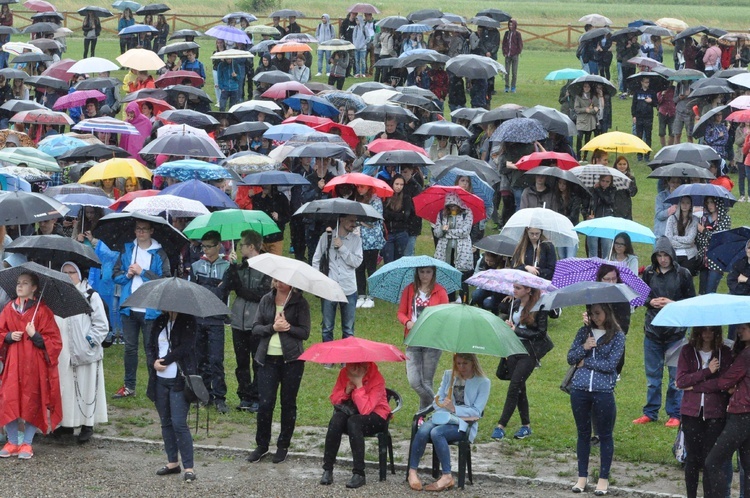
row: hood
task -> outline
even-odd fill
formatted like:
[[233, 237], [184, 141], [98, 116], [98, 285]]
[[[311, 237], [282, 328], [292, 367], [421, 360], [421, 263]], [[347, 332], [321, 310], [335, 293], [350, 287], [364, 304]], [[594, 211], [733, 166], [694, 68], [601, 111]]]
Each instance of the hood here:
[[445, 197], [445, 206], [451, 205], [451, 204], [459, 206], [462, 210], [467, 210], [466, 204], [461, 200], [460, 196], [454, 193], [448, 193]]
[[129, 103], [126, 107], [126, 112], [133, 112], [135, 116], [134, 120], [133, 121], [137, 120], [142, 114], [142, 113], [140, 109], [140, 105], [136, 102], [134, 101]]
[[[146, 250], [150, 252], [162, 249], [162, 245], [156, 240], [152, 238], [151, 241], [151, 245]], [[134, 245], [133, 249], [134, 251], [137, 246], [138, 248], [138, 243], [137, 239], [136, 239], [132, 241], [133, 247]]]
[[517, 21], [514, 19], [512, 19], [508, 22], [509, 28], [511, 31], [515, 31], [517, 28]]
[[669, 254], [674, 266], [676, 255], [674, 249], [669, 239], [665, 236], [661, 236], [656, 240], [652, 254], [651, 259], [652, 267], [655, 269], [659, 267], [659, 265], [656, 259], [656, 254], [659, 252], [663, 252]]
[[324, 19], [324, 23], [328, 24], [330, 20], [330, 16], [329, 15], [324, 13], [321, 17]]

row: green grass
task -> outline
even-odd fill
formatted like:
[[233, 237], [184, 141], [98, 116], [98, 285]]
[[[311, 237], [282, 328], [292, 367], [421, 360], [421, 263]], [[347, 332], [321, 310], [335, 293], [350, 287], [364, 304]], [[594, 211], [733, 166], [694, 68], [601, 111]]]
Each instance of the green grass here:
[[[522, 442], [510, 440], [497, 447], [499, 452], [513, 452], [512, 448], [521, 448], [544, 453], [572, 453], [575, 449], [576, 433], [569, 405], [569, 398], [557, 388], [567, 368], [565, 357], [571, 341], [580, 325], [581, 308], [566, 309], [561, 319], [550, 321], [550, 334], [556, 346], [543, 361], [543, 366], [532, 374], [528, 384], [534, 435]], [[670, 451], [675, 432], [664, 428], [662, 423], [635, 427], [630, 421], [641, 415], [646, 389], [642, 351], [644, 310], [640, 308], [633, 315], [628, 341], [626, 365], [616, 392], [619, 416], [615, 427], [616, 460], [676, 465]], [[539, 104], [555, 107], [560, 84], [542, 81], [550, 70], [566, 67], [577, 67], [573, 52], [551, 52], [529, 49], [524, 52], [520, 61], [518, 94], [498, 94], [492, 103], [493, 107], [510, 101], [527, 106]], [[299, 395], [298, 426], [326, 427], [331, 411], [328, 396], [338, 373], [315, 364], [308, 364]], [[375, 308], [357, 310], [356, 332], [358, 336], [402, 346], [403, 328], [396, 320], [396, 306], [378, 300]], [[413, 412], [418, 404], [417, 397], [408, 386], [403, 365], [386, 363], [379, 366], [389, 385], [404, 396], [405, 408], [395, 417], [394, 428], [403, 435], [407, 430]], [[652, 226], [657, 182], [645, 178], [651, 170], [643, 163], [635, 163], [635, 157], [630, 157], [640, 191], [634, 200], [634, 214], [636, 221]], [[482, 364], [492, 379], [492, 394], [479, 430], [478, 442], [487, 442], [504, 403], [507, 384], [494, 378], [497, 358], [481, 357]], [[108, 391], [113, 392], [120, 386], [123, 378], [122, 347], [115, 346], [107, 350], [105, 360]], [[152, 405], [144, 395], [146, 383], [144, 360], [142, 352], [137, 398], [110, 402], [116, 407], [135, 409], [148, 408], [156, 416]], [[229, 391], [228, 402], [231, 407], [237, 403], [231, 337], [227, 334], [225, 367]], [[616, 99], [613, 103], [614, 129], [630, 132], [629, 102]], [[318, 299], [310, 298], [312, 310], [312, 332], [309, 344], [320, 340], [320, 316]], [[734, 226], [750, 224], [749, 205], [739, 203], [731, 212]], [[102, 40], [96, 55], [113, 59], [119, 52], [114, 40]], [[417, 254], [432, 254], [432, 241], [426, 228], [418, 243]], [[636, 248], [641, 264], [649, 264], [650, 246], [637, 244]], [[67, 56], [79, 58], [82, 51], [80, 40], [72, 39]], [[246, 424], [246, 415], [233, 412], [226, 417], [233, 423]], [[202, 40], [204, 48], [201, 59], [208, 65], [210, 40]], [[511, 420], [508, 429], [514, 432], [520, 423], [516, 415]], [[449, 368], [450, 354], [444, 354], [440, 368]], [[722, 282], [719, 292], [726, 292], [726, 285]], [[658, 150], [658, 137], [654, 136], [654, 147]], [[529, 468], [522, 468], [521, 474], [529, 474]], [[666, 53], [665, 60], [671, 61], [671, 53]], [[663, 423], [665, 415], [662, 410], [660, 416]]]

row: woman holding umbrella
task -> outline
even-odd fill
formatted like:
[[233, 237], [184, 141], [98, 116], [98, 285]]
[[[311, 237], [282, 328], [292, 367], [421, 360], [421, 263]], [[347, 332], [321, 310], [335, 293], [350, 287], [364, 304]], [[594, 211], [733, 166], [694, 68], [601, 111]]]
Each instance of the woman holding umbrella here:
[[120, 146], [131, 154], [132, 157], [145, 164], [139, 155], [140, 151], [143, 147], [145, 139], [149, 137], [152, 129], [152, 125], [149, 119], [143, 115], [137, 102], [130, 102], [126, 108], [127, 122], [136, 127], [139, 133], [138, 135], [123, 135]]
[[98, 15], [93, 11], [86, 11], [86, 16], [84, 22], [83, 20], [82, 28], [84, 35], [84, 48], [83, 57], [84, 59], [88, 57], [89, 49], [91, 50], [91, 57], [95, 57], [96, 44], [101, 31], [101, 24]]
[[[135, 21], [131, 9], [125, 8], [121, 15], [118, 22], [118, 32], [135, 24]], [[124, 36], [120, 36], [120, 55], [124, 54], [128, 49], [133, 48], [134, 43], [133, 42], [136, 35], [126, 35]]]
[[583, 151], [583, 156], [581, 156], [581, 149], [583, 145], [591, 139], [591, 135], [597, 126], [597, 116], [599, 112], [599, 104], [593, 95], [590, 83], [584, 82], [582, 86], [582, 90], [580, 95], [576, 95], [574, 102], [574, 107], [576, 115], [576, 127], [578, 131], [576, 146], [576, 153], [578, 158], [585, 161], [587, 157], [587, 152]]
[[437, 241], [434, 257], [451, 265], [463, 273], [473, 271], [473, 256], [470, 236], [473, 224], [473, 212], [468, 209], [459, 196], [453, 193], [445, 195], [445, 208], [439, 213], [433, 228], [433, 233]]
[[545, 238], [541, 229], [527, 227], [512, 256], [511, 263], [511, 267], [527, 272], [545, 279], [551, 279], [554, 273], [557, 258], [554, 245]]
[[699, 275], [699, 294], [715, 293], [723, 275], [721, 268], [707, 256], [709, 244], [712, 236], [714, 232], [729, 230], [731, 227], [731, 219], [728, 213], [724, 200], [709, 196], [704, 198], [704, 212], [697, 227], [698, 233], [696, 237], [696, 244], [698, 248], [698, 255], [702, 262]]
[[[374, 302], [367, 291], [367, 277], [373, 274], [377, 267], [377, 259], [380, 251], [385, 245], [385, 239], [383, 231], [383, 222], [379, 220], [372, 223], [360, 222], [360, 233], [362, 241], [363, 260], [356, 270], [358, 293], [357, 307], [368, 308], [374, 307]], [[363, 185], [357, 185], [356, 201], [372, 206], [379, 214], [383, 214], [383, 204], [381, 200], [375, 193], [374, 187]]]
[[676, 254], [676, 259], [679, 264], [689, 270], [692, 275], [696, 275], [700, 266], [700, 261], [698, 258], [698, 250], [696, 244], [696, 238], [698, 231], [699, 220], [693, 213], [693, 206], [692, 197], [688, 195], [680, 198], [677, 211], [668, 218], [665, 234], [671, 241]]

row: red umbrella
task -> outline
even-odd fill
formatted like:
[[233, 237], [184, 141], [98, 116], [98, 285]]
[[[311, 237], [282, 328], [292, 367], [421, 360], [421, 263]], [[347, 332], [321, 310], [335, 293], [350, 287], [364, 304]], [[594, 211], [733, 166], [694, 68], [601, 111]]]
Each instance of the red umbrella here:
[[103, 93], [97, 90], [79, 90], [61, 97], [56, 101], [53, 107], [54, 110], [61, 110], [84, 106], [89, 99], [95, 99], [98, 101], [103, 101], [107, 98]]
[[726, 121], [743, 123], [750, 122], [750, 110], [746, 109], [742, 110], [733, 112], [727, 116]]
[[564, 170], [568, 170], [580, 165], [579, 163], [575, 158], [568, 154], [549, 151], [544, 152], [536, 152], [522, 157], [516, 164], [517, 169], [524, 171], [527, 171], [539, 166], [545, 161], [555, 161], [557, 167]]
[[193, 71], [183, 70], [177, 71], [169, 71], [158, 78], [154, 83], [157, 88], [164, 88], [173, 85], [183, 84], [186, 79], [190, 81], [189, 86], [200, 87], [204, 84], [204, 80], [200, 75]]
[[348, 173], [336, 177], [329, 181], [323, 188], [323, 192], [328, 193], [332, 193], [337, 185], [348, 184], [358, 186], [368, 186], [373, 188], [375, 195], [381, 198], [393, 196], [394, 192], [393, 189], [385, 182], [381, 180], [362, 173]]
[[356, 337], [348, 337], [348, 338], [312, 344], [298, 359], [322, 364], [335, 363], [380, 362], [382, 361], [395, 362], [405, 361], [406, 357], [403, 352], [393, 345], [368, 340]]
[[458, 186], [443, 186], [435, 185], [428, 188], [414, 198], [415, 213], [420, 217], [434, 223], [436, 222], [439, 212], [443, 210], [445, 206], [445, 198], [447, 194], [452, 193], [458, 195], [461, 200], [472, 212], [475, 221], [484, 220], [486, 217], [486, 212], [483, 200], [479, 197], [469, 192]]
[[73, 75], [68, 73], [68, 69], [77, 62], [71, 59], [63, 59], [59, 61], [54, 63], [47, 68], [41, 75], [44, 76], [49, 76], [65, 81], [70, 81]]
[[153, 110], [154, 116], [158, 116], [162, 112], [169, 110], [174, 110], [176, 109], [164, 101], [149, 97], [135, 100], [140, 107], [145, 101], [149, 103], [153, 106]]
[[316, 126], [313, 128], [322, 132], [335, 134], [339, 134], [344, 141], [353, 149], [355, 149], [359, 142], [359, 138], [353, 128], [349, 126], [332, 122], [330, 122]]
[[428, 157], [428, 155], [425, 149], [405, 141], [394, 139], [375, 139], [366, 146], [371, 153], [378, 153], [388, 151], [411, 150], [422, 154]]
[[23, 3], [23, 6], [30, 10], [37, 12], [56, 12], [57, 10], [54, 5], [50, 3], [43, 0], [28, 0]]
[[115, 211], [120, 211], [131, 202], [136, 198], [145, 197], [149, 197], [154, 196], [159, 194], [161, 192], [158, 190], [140, 190], [127, 193], [122, 196], [114, 203], [108, 208]]
[[380, 12], [376, 7], [370, 4], [366, 3], [358, 3], [353, 5], [349, 8], [347, 12], [354, 12], [364, 14], [379, 14]]
[[327, 123], [334, 123], [330, 118], [307, 115], [299, 114], [301, 115], [294, 116], [287, 118], [282, 121], [283, 124], [294, 123], [303, 124], [312, 127], [323, 125]]
[[312, 91], [304, 85], [296, 81], [287, 81], [273, 84], [270, 88], [263, 93], [260, 97], [277, 100], [284, 99], [294, 94], [313, 95]]
[[57, 112], [47, 109], [33, 109], [35, 110], [22, 111], [15, 114], [10, 120], [10, 121], [14, 123], [41, 124], [48, 125], [57, 125], [66, 126], [73, 125], [74, 121], [66, 114], [61, 112]]

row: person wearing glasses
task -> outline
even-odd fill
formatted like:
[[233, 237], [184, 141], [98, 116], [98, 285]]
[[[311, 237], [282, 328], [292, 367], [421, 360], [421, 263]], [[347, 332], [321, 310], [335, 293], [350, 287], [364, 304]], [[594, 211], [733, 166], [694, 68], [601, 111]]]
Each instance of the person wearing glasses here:
[[[215, 316], [197, 319], [196, 343], [196, 353], [198, 370], [209, 392], [210, 398], [209, 403], [215, 405], [218, 412], [224, 414], [229, 412], [226, 402], [227, 387], [225, 382], [224, 361], [224, 348], [225, 342], [224, 323], [225, 315]], [[217, 296], [221, 301], [226, 301], [227, 295], [226, 286], [222, 284], [223, 278], [231, 263], [219, 256], [222, 250], [221, 236], [218, 231], [212, 230], [203, 235], [201, 239], [201, 248], [203, 254], [200, 259], [191, 265], [189, 279], [207, 289]]]
[[[113, 278], [115, 283], [121, 286], [120, 302], [124, 302], [128, 297], [144, 283], [152, 280], [171, 276], [171, 268], [169, 258], [160, 243], [153, 239], [154, 228], [149, 221], [137, 219], [135, 223], [135, 238], [133, 242], [125, 243], [123, 250], [113, 269]], [[124, 360], [124, 384], [112, 397], [116, 399], [135, 396], [136, 392], [136, 375], [138, 364], [138, 355], [139, 333], [143, 334], [144, 351], [149, 342], [153, 321], [160, 315], [160, 311], [153, 309], [124, 307], [119, 310], [122, 317], [123, 337], [125, 343]]]

